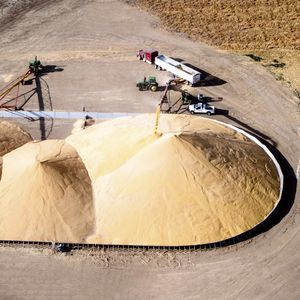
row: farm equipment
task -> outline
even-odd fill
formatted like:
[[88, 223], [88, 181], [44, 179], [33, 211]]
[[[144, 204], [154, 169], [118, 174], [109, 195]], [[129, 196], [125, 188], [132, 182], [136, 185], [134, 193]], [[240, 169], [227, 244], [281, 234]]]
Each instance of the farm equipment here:
[[139, 50], [137, 54], [137, 57], [141, 60], [150, 64], [154, 64], [155, 59], [158, 55], [158, 51], [154, 50]]
[[193, 95], [187, 92], [189, 91], [185, 90], [183, 91], [182, 92], [181, 99], [183, 104], [194, 104], [199, 103], [218, 102], [223, 100], [223, 98], [221, 97], [215, 97], [213, 98], [200, 93], [196, 96]]
[[[26, 85], [31, 83], [33, 79], [29, 79], [29, 77], [32, 73], [36, 75], [42, 69], [42, 65], [40, 61], [39, 61], [36, 56], [35, 59], [29, 62], [28, 70], [25, 73], [8, 83], [4, 88], [0, 89], [0, 101], [5, 101], [4, 103], [0, 103], [0, 108], [13, 109], [17, 109], [17, 101], [19, 97], [19, 91], [20, 85]], [[16, 91], [15, 95], [11, 95], [12, 91]]]
[[174, 78], [181, 78], [185, 80], [188, 84], [193, 86], [199, 82], [202, 78], [202, 73], [196, 68], [186, 63], [183, 63], [165, 55], [159, 55], [158, 51], [154, 50], [144, 50], [142, 49], [137, 52], [137, 57], [141, 60], [150, 64], [155, 64], [155, 68], [159, 70], [165, 70], [173, 74]]
[[62, 243], [58, 243], [52, 242], [52, 249], [57, 252], [64, 253], [70, 252], [73, 248], [71, 245], [69, 245]]
[[43, 67], [40, 61], [40, 60], [37, 59], [37, 55], [34, 60], [29, 61], [29, 70], [36, 75], [41, 69], [42, 71], [42, 67]]
[[187, 105], [185, 104], [190, 104], [194, 101], [195, 97], [188, 92], [187, 90], [183, 90], [181, 93], [181, 98], [182, 104]]
[[180, 83], [180, 79], [170, 79], [166, 84], [166, 86], [163, 94], [161, 98], [161, 104], [165, 102], [168, 102], [167, 95], [167, 93], [171, 85], [178, 85], [176, 84]]
[[137, 83], [136, 86], [138, 87], [139, 91], [143, 91], [150, 90], [154, 92], [157, 90], [158, 86], [158, 84], [156, 80], [156, 77], [152, 76], [149, 76], [148, 81], [145, 76], [144, 79], [144, 80]]
[[202, 114], [206, 114], [208, 115], [215, 114], [215, 107], [210, 105], [206, 103], [198, 102], [200, 103], [194, 104], [190, 104], [188, 108], [191, 114], [197, 113]]
[[201, 73], [193, 68], [164, 55], [160, 55], [156, 57], [155, 58], [155, 68], [159, 70], [165, 70], [172, 73], [175, 77], [184, 79], [188, 84], [193, 86], [201, 80]]

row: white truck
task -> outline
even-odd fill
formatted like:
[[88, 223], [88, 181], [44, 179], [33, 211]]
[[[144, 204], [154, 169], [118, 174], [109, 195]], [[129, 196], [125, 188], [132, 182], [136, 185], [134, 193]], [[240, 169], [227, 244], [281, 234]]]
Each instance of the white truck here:
[[195, 104], [188, 105], [190, 106], [188, 108], [191, 114], [197, 113], [206, 114], [208, 115], [215, 114], [215, 107], [210, 105], [206, 103], [200, 103], [202, 102]]
[[194, 85], [201, 80], [201, 73], [198, 71], [188, 66], [169, 57], [164, 55], [158, 55], [155, 59], [154, 64], [155, 62], [155, 68], [161, 70], [165, 70], [172, 73], [175, 77], [182, 78], [187, 81], [187, 83], [193, 86]]

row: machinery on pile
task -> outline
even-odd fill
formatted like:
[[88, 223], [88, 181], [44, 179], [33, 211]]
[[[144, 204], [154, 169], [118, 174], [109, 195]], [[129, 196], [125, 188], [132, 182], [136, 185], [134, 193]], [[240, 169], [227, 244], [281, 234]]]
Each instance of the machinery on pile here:
[[[35, 59], [29, 62], [29, 65], [27, 71], [23, 74], [7, 84], [4, 88], [0, 89], [0, 110], [1, 108], [12, 109], [17, 109], [17, 101], [19, 97], [19, 91], [20, 85], [28, 84], [31, 81], [28, 81], [29, 76], [32, 74], [36, 75], [41, 71], [43, 67], [40, 61], [39, 61], [36, 56]], [[17, 92], [9, 99], [4, 99], [9, 95], [14, 91]], [[1, 101], [6, 101], [2, 104]]]
[[139, 91], [143, 91], [150, 90], [154, 92], [156, 91], [158, 87], [158, 82], [157, 84], [156, 77], [154, 76], [149, 76], [147, 81], [146, 77], [144, 77], [144, 80], [137, 83], [136, 86], [138, 87]]

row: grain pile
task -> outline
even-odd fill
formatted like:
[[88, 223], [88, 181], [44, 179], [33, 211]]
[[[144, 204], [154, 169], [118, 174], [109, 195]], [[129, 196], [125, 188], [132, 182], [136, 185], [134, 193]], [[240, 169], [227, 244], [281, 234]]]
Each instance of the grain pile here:
[[2, 169], [2, 157], [6, 154], [15, 149], [32, 140], [31, 136], [27, 133], [17, 126], [11, 123], [5, 121], [1, 121], [3, 122], [0, 122], [0, 177], [1, 179]]
[[153, 136], [154, 116], [149, 115], [132, 118], [117, 119], [99, 124], [70, 136], [67, 140], [78, 152], [87, 168], [93, 184], [95, 208], [95, 231], [87, 240], [92, 243], [162, 245], [183, 245], [207, 243], [223, 240], [248, 230], [262, 221], [274, 207], [279, 195], [279, 183], [276, 169], [273, 163], [262, 149], [242, 135], [230, 129], [206, 119], [183, 116], [163, 115], [160, 122], [161, 136]]
[[4, 156], [3, 161], [3, 173], [0, 185], [0, 239], [17, 240], [67, 241], [72, 242], [83, 242], [86, 236], [92, 233], [94, 222], [92, 191], [91, 183], [87, 171], [77, 153], [71, 146], [63, 141], [51, 140], [40, 142], [30, 142]]
[[265, 219], [277, 203], [279, 192], [279, 181], [277, 171], [272, 161], [261, 148], [240, 133], [210, 120], [184, 115], [162, 115], [159, 124], [160, 135], [153, 134], [155, 116], [150, 114], [136, 117], [116, 119], [108, 121], [80, 130], [68, 137], [66, 141], [54, 140], [39, 142], [29, 142], [3, 156], [3, 173], [0, 184], [0, 239], [103, 243], [117, 244], [158, 245], [192, 245], [220, 241], [237, 235], [252, 228]]

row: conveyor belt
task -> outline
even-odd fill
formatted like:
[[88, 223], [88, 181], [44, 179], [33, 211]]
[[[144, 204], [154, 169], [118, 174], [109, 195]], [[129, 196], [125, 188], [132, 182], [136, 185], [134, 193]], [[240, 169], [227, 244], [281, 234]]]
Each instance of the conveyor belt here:
[[41, 118], [64, 119], [82, 119], [88, 116], [95, 119], [108, 119], [124, 117], [133, 116], [137, 114], [133, 113], [120, 113], [116, 112], [112, 113], [98, 112], [77, 112], [55, 111], [31, 111], [15, 110], [17, 111], [11, 110], [2, 110], [0, 113], [0, 118], [18, 118], [37, 119]]

